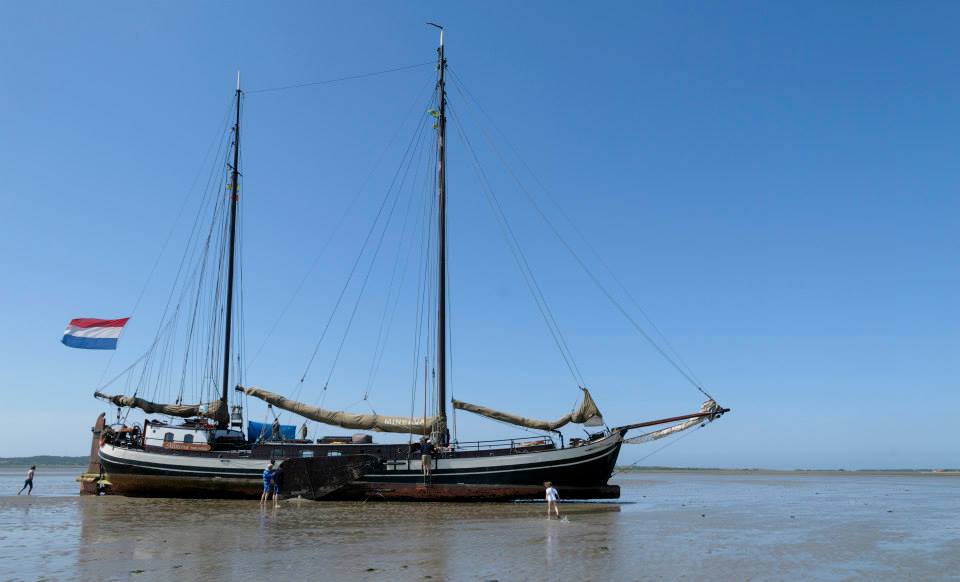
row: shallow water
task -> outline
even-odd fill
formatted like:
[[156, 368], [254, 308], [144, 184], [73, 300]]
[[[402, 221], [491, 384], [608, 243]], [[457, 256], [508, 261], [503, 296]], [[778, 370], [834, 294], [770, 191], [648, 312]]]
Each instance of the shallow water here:
[[[562, 504], [569, 521], [546, 520], [542, 503], [448, 504], [317, 503], [293, 500], [263, 509], [255, 502], [164, 500], [77, 497], [76, 469], [40, 469], [33, 497], [0, 496], [0, 579], [156, 580], [183, 579], [226, 580], [562, 580], [960, 580], [960, 477], [924, 475], [892, 476], [686, 472], [636, 473], [614, 477], [623, 489], [621, 502]], [[22, 471], [1, 470], [0, 491], [16, 491], [22, 484]]]

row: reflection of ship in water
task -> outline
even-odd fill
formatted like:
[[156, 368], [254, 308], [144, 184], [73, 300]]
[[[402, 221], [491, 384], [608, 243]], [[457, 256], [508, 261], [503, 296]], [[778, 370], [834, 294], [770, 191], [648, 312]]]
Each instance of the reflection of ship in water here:
[[[510, 578], [509, 572], [529, 571], [531, 562], [549, 564], [547, 549], [554, 565], [569, 565], [571, 556], [597, 546], [614, 547], [616, 533], [625, 533], [617, 524], [630, 517], [616, 503], [568, 503], [572, 526], [544, 520], [540, 504], [435, 504], [426, 512], [422, 504], [319, 503], [306, 500], [289, 500], [278, 506], [258, 507], [242, 500], [145, 499], [115, 496], [108, 499], [86, 496], [62, 499], [58, 512], [40, 511], [50, 522], [34, 519], [33, 527], [48, 528], [57, 523], [75, 529], [64, 536], [63, 549], [38, 571], [50, 579], [104, 580], [127, 579], [156, 579], [209, 580], [270, 578], [281, 572], [289, 579], [353, 580], [363, 577], [373, 567], [384, 580], [457, 579], [465, 574], [481, 579]], [[510, 541], [506, 559], [499, 561], [490, 557], [503, 551], [503, 533], [509, 531]], [[623, 554], [629, 556], [628, 545], [637, 533], [628, 529]], [[27, 578], [23, 570], [13, 579]], [[592, 563], [592, 569], [607, 567]], [[608, 556], [614, 562], [623, 558]]]
[[[77, 501], [80, 527], [76, 564], [66, 570], [68, 575], [51, 579], [110, 580], [144, 574], [146, 579], [155, 579], [161, 571], [166, 578], [215, 580], [238, 577], [251, 564], [242, 562], [245, 544], [255, 543], [258, 548], [268, 547], [265, 542], [277, 537], [271, 532], [260, 533], [259, 540], [251, 540], [249, 512], [231, 505], [231, 501], [210, 501], [220, 505], [199, 507], [182, 505], [197, 502], [172, 499], [150, 501], [150, 512], [145, 512], [142, 500], [117, 498], [107, 503], [92, 497], [83, 496]], [[217, 518], [228, 521], [227, 526]]]
[[[554, 421], [532, 419], [457, 400], [450, 401], [454, 410], [463, 410], [537, 432], [537, 436], [468, 443], [450, 435], [447, 412], [449, 380], [446, 217], [447, 69], [441, 30], [435, 87], [396, 174], [412, 180], [389, 187], [333, 311], [339, 308], [360, 264], [372, 269], [405, 188], [410, 191], [393, 270], [420, 248], [422, 277], [416, 295], [413, 387], [423, 384], [422, 416], [394, 416], [326, 410], [244, 383], [241, 301], [241, 268], [238, 221], [241, 186], [240, 157], [241, 106], [245, 98], [238, 79], [232, 125], [224, 155], [223, 182], [212, 186], [198, 216], [211, 212], [209, 227], [192, 232], [162, 323], [148, 352], [124, 373], [127, 395], [97, 391], [96, 396], [118, 407], [118, 423], [107, 427], [102, 414], [95, 425], [90, 465], [81, 485], [84, 492], [161, 497], [249, 498], [259, 496], [263, 468], [271, 459], [279, 462], [282, 493], [316, 499], [473, 500], [540, 498], [544, 480], [562, 484], [565, 499], [619, 497], [619, 487], [607, 484], [623, 444], [652, 441], [711, 421], [727, 412], [710, 398], [696, 413], [609, 428], [583, 380], [540, 288], [495, 198], [492, 207], [529, 289], [579, 390], [579, 404], [569, 413]], [[376, 443], [366, 434], [312, 440], [285, 435], [279, 426], [257, 436], [244, 428], [243, 397], [252, 397], [315, 422], [349, 429], [430, 437], [434, 448], [431, 456], [422, 455], [413, 437], [406, 443]], [[584, 438], [565, 441], [558, 430], [571, 423], [596, 429]], [[379, 363], [393, 317], [386, 308], [373, 360]], [[396, 307], [402, 285], [391, 279], [385, 305]], [[655, 342], [656, 349], [706, 396], [706, 391]], [[414, 200], [423, 205], [421, 229], [408, 217]], [[127, 422], [129, 412], [137, 408], [149, 416], [143, 423]], [[628, 439], [628, 431], [666, 425]], [[427, 160], [428, 171], [410, 170], [415, 163]], [[370, 273], [361, 282], [351, 321]], [[428, 139], [426, 127], [436, 129], [435, 139]], [[425, 355], [434, 365], [419, 369]], [[420, 246], [403, 241], [408, 233]], [[417, 198], [418, 183], [426, 195]], [[426, 226], [435, 215], [435, 228]], [[412, 392], [412, 411], [418, 390]], [[463, 143], [473, 155], [468, 138]]]

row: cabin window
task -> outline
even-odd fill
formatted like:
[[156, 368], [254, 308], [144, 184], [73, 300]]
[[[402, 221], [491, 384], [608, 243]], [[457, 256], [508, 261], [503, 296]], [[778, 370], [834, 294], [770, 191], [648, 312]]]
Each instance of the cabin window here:
[[172, 432], [168, 432], [164, 434], [164, 442], [173, 442], [174, 440], [174, 435]]
[[183, 442], [186, 443], [193, 443], [194, 441], [194, 435], [192, 434], [188, 434], [184, 436]]
[[279, 448], [275, 449], [273, 449], [273, 457], [276, 458], [281, 458], [285, 456], [284, 454], [284, 450]]
[[304, 450], [301, 452], [301, 456], [305, 458], [309, 458], [314, 457], [314, 451], [310, 450]]
[[327, 456], [336, 457], [336, 456], [340, 456], [343, 454], [339, 451], [328, 451]]

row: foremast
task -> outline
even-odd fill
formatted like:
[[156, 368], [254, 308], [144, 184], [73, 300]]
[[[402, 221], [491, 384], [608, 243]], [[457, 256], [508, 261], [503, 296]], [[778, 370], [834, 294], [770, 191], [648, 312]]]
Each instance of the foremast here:
[[[235, 121], [233, 131], [233, 160], [229, 187], [230, 195], [228, 262], [225, 311], [224, 347], [221, 400], [225, 409], [228, 401], [229, 381], [231, 358], [232, 318], [234, 287], [236, 235], [236, 223], [239, 195], [239, 188], [238, 183], [239, 173], [240, 122], [242, 92], [240, 86], [240, 76], [238, 71], [235, 98]], [[229, 425], [229, 416], [222, 415], [217, 418], [218, 428], [227, 429]]]
[[437, 221], [438, 237], [437, 336], [436, 346], [437, 404], [437, 422], [434, 431], [434, 439], [441, 445], [448, 444], [449, 436], [446, 419], [447, 378], [446, 363], [447, 359], [446, 316], [447, 307], [446, 292], [446, 190], [445, 167], [445, 139], [446, 117], [445, 74], [446, 62], [444, 54], [443, 27], [433, 23], [428, 23], [440, 30], [440, 42], [437, 50], [438, 58], [438, 105], [437, 138], [438, 162], [437, 184], [438, 192], [438, 210]]

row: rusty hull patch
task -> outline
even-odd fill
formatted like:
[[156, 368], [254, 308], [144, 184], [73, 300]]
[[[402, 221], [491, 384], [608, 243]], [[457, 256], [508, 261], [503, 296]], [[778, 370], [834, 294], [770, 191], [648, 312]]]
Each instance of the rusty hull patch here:
[[173, 491], [178, 498], [253, 499], [259, 498], [262, 491], [262, 482], [258, 479], [233, 479], [143, 475], [112, 473], [108, 476], [110, 484], [108, 494], [138, 497], [170, 497]]

